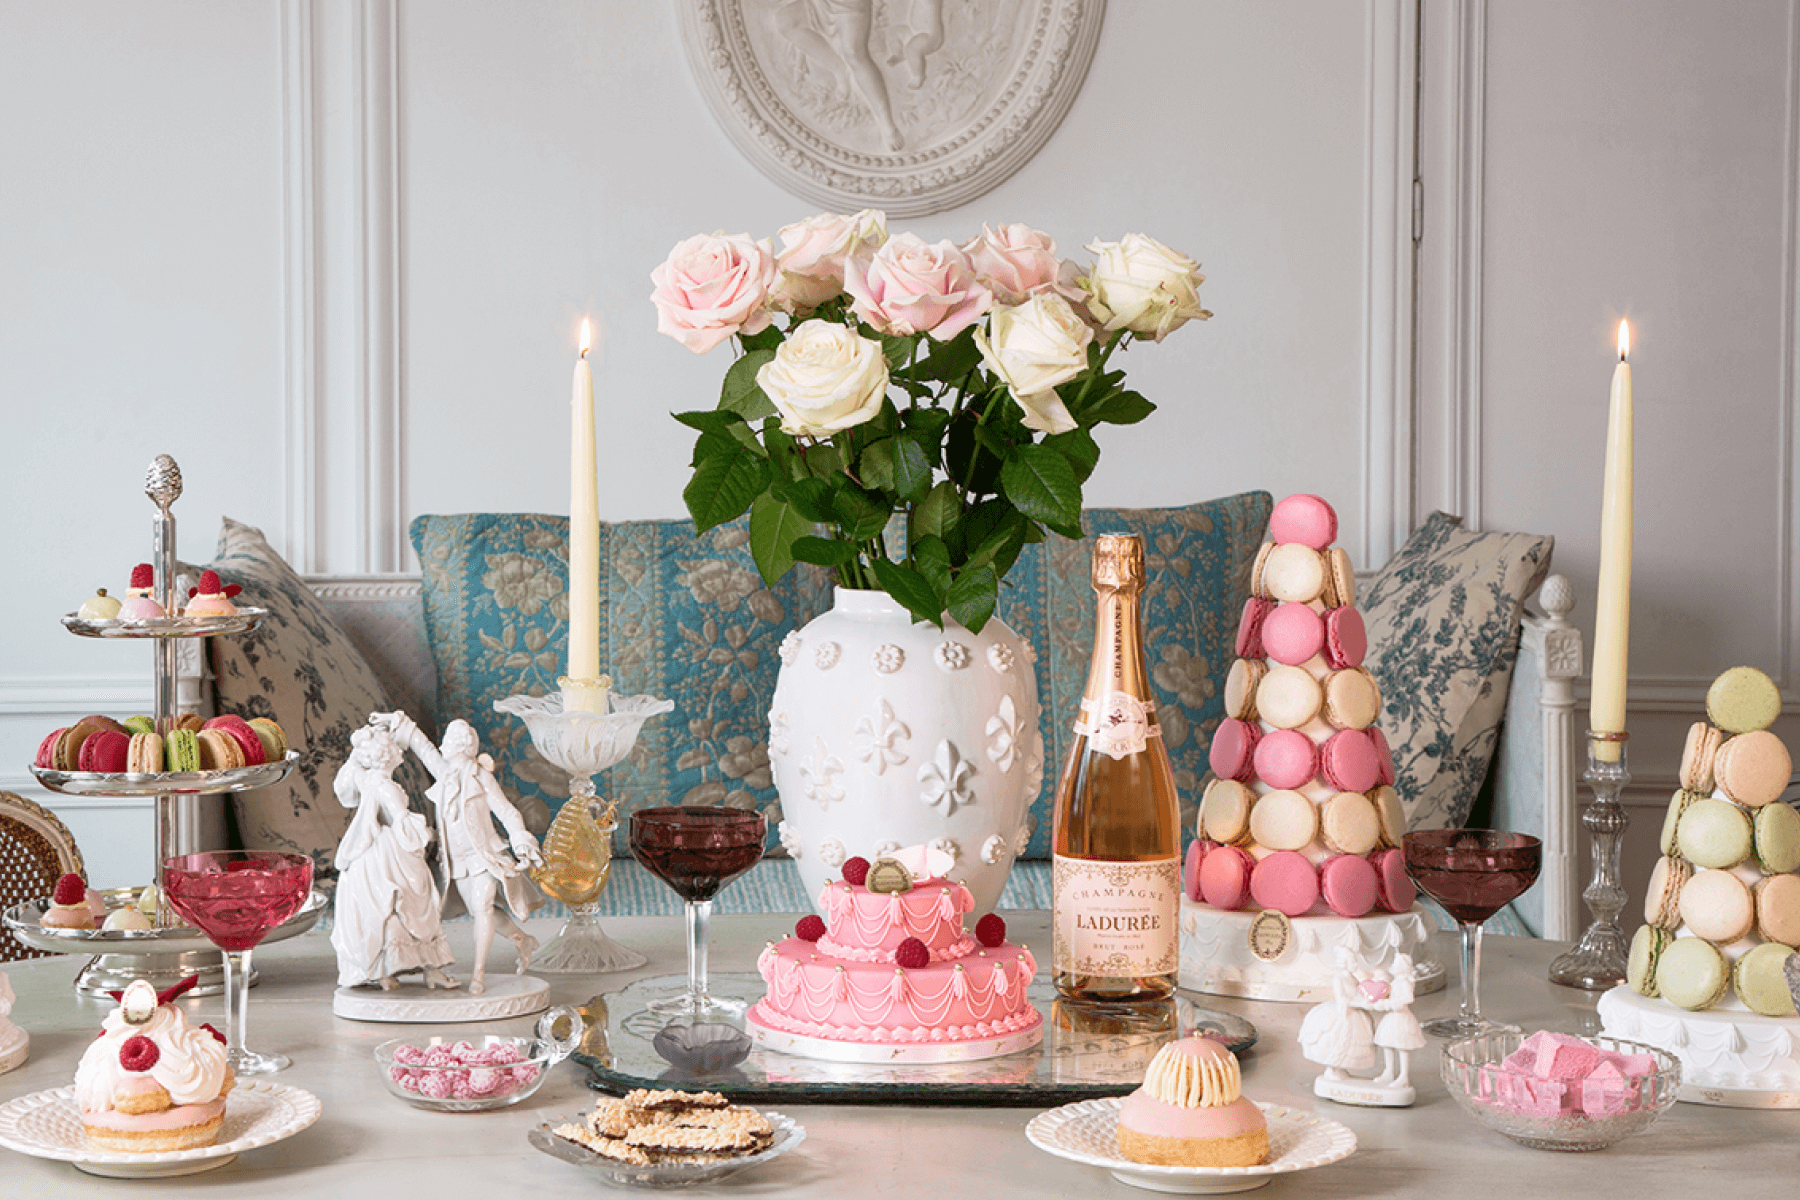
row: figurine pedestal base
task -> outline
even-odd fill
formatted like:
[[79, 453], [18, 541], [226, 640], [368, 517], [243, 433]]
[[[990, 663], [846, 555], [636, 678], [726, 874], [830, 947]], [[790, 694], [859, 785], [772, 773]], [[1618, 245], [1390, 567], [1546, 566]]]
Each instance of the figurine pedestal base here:
[[1412, 1105], [1417, 1097], [1413, 1086], [1376, 1085], [1373, 1080], [1360, 1078], [1332, 1079], [1320, 1075], [1315, 1081], [1313, 1092], [1321, 1098], [1348, 1105], [1376, 1107], [1407, 1107]]
[[421, 1024], [438, 1024], [497, 1020], [540, 1012], [549, 1007], [549, 984], [532, 976], [508, 975], [488, 976], [484, 993], [473, 996], [464, 987], [456, 989], [425, 989], [421, 984], [406, 984], [394, 991], [383, 991], [378, 988], [337, 988], [333, 996], [333, 1014], [344, 1019], [371, 1022]]
[[1364, 975], [1376, 968], [1391, 969], [1397, 954], [1409, 954], [1414, 964], [1415, 993], [1420, 996], [1445, 987], [1446, 968], [1426, 949], [1431, 923], [1417, 904], [1406, 913], [1347, 918], [1331, 915], [1294, 917], [1290, 923], [1291, 935], [1271, 958], [1260, 958], [1251, 945], [1250, 931], [1257, 912], [1220, 910], [1183, 896], [1179, 912], [1179, 985], [1193, 991], [1252, 999], [1291, 1002], [1318, 1002], [1332, 998], [1332, 983], [1339, 971], [1335, 957], [1340, 948], [1354, 952], [1353, 971]]
[[0, 1075], [21, 1066], [26, 1060], [29, 1052], [29, 1036], [23, 1029], [0, 1020]]

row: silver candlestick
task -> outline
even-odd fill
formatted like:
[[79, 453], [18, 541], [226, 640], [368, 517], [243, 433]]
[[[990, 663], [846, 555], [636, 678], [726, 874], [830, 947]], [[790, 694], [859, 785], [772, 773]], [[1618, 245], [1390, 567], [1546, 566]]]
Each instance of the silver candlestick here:
[[[1594, 918], [1574, 948], [1553, 960], [1548, 977], [1553, 983], [1590, 990], [1606, 990], [1625, 981], [1627, 970], [1627, 943], [1617, 919], [1628, 898], [1621, 879], [1621, 848], [1629, 817], [1617, 798], [1628, 780], [1626, 733], [1589, 731], [1588, 767], [1583, 776], [1594, 790], [1594, 799], [1582, 814], [1582, 824], [1590, 834], [1594, 872], [1582, 898]], [[1617, 761], [1604, 761], [1596, 751], [1601, 744], [1612, 744], [1618, 749]]]

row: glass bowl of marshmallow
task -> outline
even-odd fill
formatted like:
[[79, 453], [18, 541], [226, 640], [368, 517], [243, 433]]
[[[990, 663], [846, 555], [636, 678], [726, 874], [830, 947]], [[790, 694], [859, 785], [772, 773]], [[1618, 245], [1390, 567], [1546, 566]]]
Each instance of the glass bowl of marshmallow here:
[[1676, 1101], [1681, 1079], [1680, 1062], [1671, 1054], [1646, 1044], [1606, 1037], [1580, 1037], [1544, 1031], [1530, 1034], [1489, 1034], [1458, 1039], [1443, 1047], [1441, 1074], [1454, 1101], [1486, 1127], [1528, 1147], [1562, 1151], [1599, 1150], [1650, 1127]]
[[564, 1058], [578, 1045], [583, 1027], [582, 1017], [572, 1008], [558, 1006], [541, 1015], [532, 1038], [491, 1034], [460, 1038], [436, 1036], [422, 1039], [394, 1039], [379, 1044], [373, 1052], [383, 1082], [391, 1094], [418, 1107], [440, 1112], [475, 1112], [507, 1107], [525, 1100], [540, 1087], [550, 1067]]

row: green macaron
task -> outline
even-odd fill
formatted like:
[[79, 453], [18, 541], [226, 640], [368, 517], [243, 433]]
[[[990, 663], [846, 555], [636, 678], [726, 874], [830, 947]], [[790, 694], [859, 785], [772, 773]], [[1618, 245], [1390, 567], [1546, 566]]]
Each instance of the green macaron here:
[[1687, 1010], [1701, 1010], [1711, 1007], [1725, 996], [1730, 980], [1730, 969], [1723, 955], [1710, 943], [1700, 937], [1682, 937], [1676, 939], [1663, 950], [1656, 967], [1655, 982], [1661, 998]]
[[1655, 1000], [1659, 995], [1656, 978], [1659, 959], [1672, 940], [1667, 931], [1647, 924], [1639, 927], [1634, 935], [1629, 949], [1626, 982], [1636, 993]]
[[1754, 846], [1758, 864], [1766, 874], [1785, 874], [1800, 868], [1800, 814], [1786, 804], [1773, 803], [1758, 810], [1754, 823]]
[[1780, 691], [1767, 674], [1753, 667], [1739, 666], [1724, 671], [1710, 686], [1706, 698], [1707, 710], [1713, 724], [1728, 733], [1737, 734], [1766, 729], [1781, 713]]
[[194, 731], [186, 729], [171, 729], [165, 738], [165, 750], [167, 769], [171, 772], [192, 772], [200, 770], [200, 757], [198, 741]]
[[156, 732], [154, 719], [146, 715], [135, 715], [124, 719], [123, 724], [125, 731], [134, 734]]
[[1766, 942], [1755, 947], [1738, 959], [1733, 971], [1733, 986], [1738, 998], [1752, 1011], [1769, 1017], [1794, 1017], [1797, 1011], [1794, 998], [1788, 987], [1784, 974], [1785, 963], [1794, 952], [1792, 948], [1776, 942]]
[[1750, 856], [1752, 848], [1752, 822], [1747, 812], [1734, 803], [1714, 798], [1704, 798], [1692, 802], [1678, 820], [1677, 843], [1679, 853], [1700, 867], [1724, 869], [1736, 866]]
[[1660, 852], [1664, 855], [1674, 855], [1677, 851], [1677, 831], [1680, 819], [1687, 809], [1694, 801], [1706, 798], [1704, 795], [1687, 789], [1676, 789], [1668, 806], [1659, 841]]

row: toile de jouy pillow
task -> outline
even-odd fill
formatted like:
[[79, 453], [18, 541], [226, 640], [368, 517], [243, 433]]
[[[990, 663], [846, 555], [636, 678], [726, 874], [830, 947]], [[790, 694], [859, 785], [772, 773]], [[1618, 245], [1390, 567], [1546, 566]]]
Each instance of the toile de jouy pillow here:
[[1394, 753], [1398, 790], [1410, 829], [1462, 827], [1486, 777], [1498, 739], [1518, 646], [1524, 605], [1548, 572], [1554, 539], [1548, 536], [1464, 530], [1459, 519], [1440, 512], [1429, 516], [1388, 564], [1377, 570], [1359, 598], [1370, 641], [1366, 665], [1377, 678], [1383, 700], [1381, 727]]

